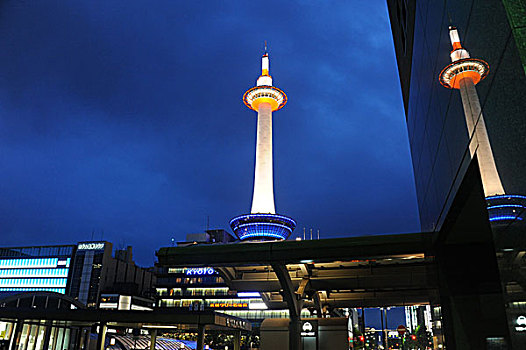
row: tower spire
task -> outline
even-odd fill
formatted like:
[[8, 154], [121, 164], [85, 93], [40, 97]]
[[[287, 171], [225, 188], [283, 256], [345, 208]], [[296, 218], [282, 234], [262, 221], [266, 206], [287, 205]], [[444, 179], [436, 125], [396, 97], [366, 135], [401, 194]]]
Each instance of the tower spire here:
[[265, 51], [261, 59], [261, 65], [262, 71], [261, 75], [258, 79], [256, 85], [259, 86], [272, 86], [272, 78], [269, 74], [269, 56], [267, 50], [267, 43], [265, 40]]

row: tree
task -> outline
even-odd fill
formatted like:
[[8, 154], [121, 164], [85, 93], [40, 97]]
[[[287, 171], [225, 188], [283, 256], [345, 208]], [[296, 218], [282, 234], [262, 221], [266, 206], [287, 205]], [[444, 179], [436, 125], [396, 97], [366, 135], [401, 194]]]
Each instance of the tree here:
[[365, 339], [362, 333], [358, 327], [354, 327], [353, 336], [354, 336], [353, 343], [353, 349], [358, 350], [364, 349]]
[[421, 324], [415, 329], [416, 341], [420, 349], [425, 349], [432, 348], [432, 343], [433, 345], [432, 339], [431, 332], [428, 331], [424, 324]]
[[423, 350], [432, 348], [432, 339], [431, 334], [426, 328], [424, 324], [420, 324], [412, 333], [406, 333], [404, 341], [404, 350]]

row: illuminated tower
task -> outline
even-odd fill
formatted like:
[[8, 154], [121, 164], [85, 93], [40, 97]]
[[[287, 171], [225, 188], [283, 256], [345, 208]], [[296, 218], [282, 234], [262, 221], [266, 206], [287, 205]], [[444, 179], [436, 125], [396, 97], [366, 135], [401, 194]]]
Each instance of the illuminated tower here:
[[522, 215], [526, 206], [526, 196], [505, 194], [496, 166], [482, 111], [475, 85], [485, 78], [489, 72], [489, 64], [480, 59], [471, 58], [468, 51], [462, 47], [457, 29], [453, 27], [449, 27], [449, 34], [453, 49], [450, 55], [452, 63], [445, 67], [440, 74], [440, 83], [444, 86], [451, 89], [459, 89], [461, 96], [468, 132], [471, 138], [470, 147], [471, 156], [477, 155], [485, 195], [491, 222], [505, 223], [511, 220], [522, 220]]
[[256, 86], [246, 91], [243, 97], [243, 101], [248, 108], [257, 112], [257, 131], [255, 171], [253, 195], [251, 213], [233, 218], [230, 223], [233, 230], [240, 240], [266, 240], [285, 239], [292, 233], [296, 224], [294, 220], [288, 217], [276, 214], [274, 200], [273, 177], [272, 130], [272, 113], [284, 107], [287, 101], [286, 93], [272, 85], [272, 78], [269, 74], [269, 58], [267, 52], [262, 57], [262, 72], [257, 81]]

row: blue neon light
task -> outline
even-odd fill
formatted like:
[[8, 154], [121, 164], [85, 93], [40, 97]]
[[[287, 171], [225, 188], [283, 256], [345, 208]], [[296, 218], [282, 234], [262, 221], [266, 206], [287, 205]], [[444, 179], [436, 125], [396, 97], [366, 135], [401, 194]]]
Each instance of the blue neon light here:
[[185, 272], [186, 275], [211, 275], [215, 274], [216, 271], [213, 268], [209, 267], [199, 267], [197, 268], [187, 268]]
[[290, 231], [291, 234], [293, 230], [289, 227], [285, 226], [281, 224], [271, 223], [249, 223], [245, 224], [242, 224], [238, 226], [238, 228], [242, 228], [255, 225], [266, 225], [275, 226], [281, 228], [283, 228], [289, 231]]
[[66, 287], [67, 282], [67, 278], [11, 278], [7, 279], [0, 279], [0, 287], [30, 288], [31, 287]]
[[230, 221], [230, 225], [231, 225], [236, 221], [242, 220], [244, 219], [259, 218], [273, 220], [278, 220], [280, 219], [292, 223], [295, 228], [296, 224], [295, 220], [286, 216], [281, 215], [277, 214], [246, 214], [234, 218]]
[[486, 197], [487, 200], [495, 199], [510, 198], [526, 199], [526, 196], [520, 195], [498, 195], [494, 196]]
[[297, 223], [292, 219], [282, 215], [274, 214], [247, 214], [233, 218], [230, 222], [231, 227], [240, 240], [244, 240], [249, 238], [260, 239], [278, 239], [285, 240], [293, 231]]
[[24, 292], [43, 291], [49, 291], [59, 293], [61, 294], [65, 294], [65, 288], [0, 288], [0, 292]]
[[248, 238], [258, 237], [262, 238], [266, 237], [270, 237], [278, 239], [287, 239], [283, 236], [278, 234], [268, 233], [270, 232], [263, 232], [265, 233], [246, 234], [244, 234], [240, 235], [240, 239], [243, 240], [247, 239]]
[[[22, 259], [0, 259], [0, 269], [17, 268], [48, 268], [52, 267], [53, 268], [57, 266], [59, 259], [57, 258], [26, 258]], [[67, 264], [69, 267], [69, 258]]]
[[35, 268], [33, 269], [0, 269], [0, 278], [11, 278], [34, 277], [67, 277], [69, 268]]
[[507, 205], [502, 205], [488, 206], [488, 210], [494, 209], [505, 208], [526, 208], [526, 207], [522, 205], [512, 204], [505, 204]]
[[520, 217], [512, 216], [495, 216], [497, 217], [492, 217], [488, 220], [492, 221], [496, 221], [511, 220], [524, 220]]

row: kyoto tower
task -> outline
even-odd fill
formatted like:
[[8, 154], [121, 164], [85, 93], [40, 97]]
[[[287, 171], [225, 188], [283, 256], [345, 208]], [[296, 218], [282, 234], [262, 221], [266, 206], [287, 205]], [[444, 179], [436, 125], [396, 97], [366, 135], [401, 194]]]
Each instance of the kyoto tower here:
[[480, 59], [471, 58], [468, 51], [462, 47], [457, 29], [451, 26], [448, 31], [453, 49], [450, 54], [452, 63], [445, 67], [439, 75], [440, 83], [447, 88], [460, 90], [461, 97], [469, 136], [473, 139], [470, 143], [470, 153], [472, 157], [476, 154], [479, 166], [490, 219], [495, 224], [507, 224], [513, 221], [523, 220], [522, 215], [526, 208], [526, 196], [505, 194], [496, 166], [479, 99], [475, 86], [489, 74], [489, 64]]
[[262, 72], [256, 82], [256, 86], [246, 91], [243, 97], [243, 101], [248, 108], [257, 112], [257, 130], [256, 153], [254, 184], [251, 213], [233, 218], [230, 222], [231, 228], [240, 240], [283, 240], [288, 238], [293, 231], [296, 225], [294, 220], [286, 216], [276, 214], [274, 200], [273, 175], [272, 130], [272, 113], [284, 107], [287, 101], [287, 95], [277, 87], [272, 86], [272, 78], [269, 74], [269, 57], [265, 46], [265, 53], [262, 57]]

